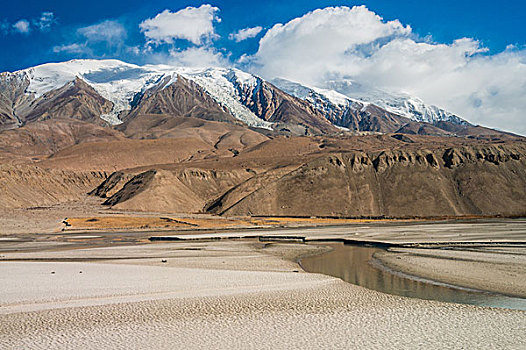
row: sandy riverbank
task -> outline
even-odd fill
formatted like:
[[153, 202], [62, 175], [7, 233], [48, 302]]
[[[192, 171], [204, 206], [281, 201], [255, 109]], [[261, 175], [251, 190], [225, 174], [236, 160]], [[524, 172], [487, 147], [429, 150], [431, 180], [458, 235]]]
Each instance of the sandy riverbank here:
[[526, 298], [526, 251], [525, 246], [497, 246], [495, 247], [472, 247], [441, 249], [422, 249], [394, 248], [375, 254], [375, 258], [390, 269], [412, 275], [460, 286]]
[[294, 262], [298, 255], [310, 254], [321, 248], [295, 244], [264, 244], [257, 242], [230, 241], [226, 242], [154, 244], [117, 247], [51, 250], [36, 252], [3, 252], [4, 259], [19, 259], [0, 262], [1, 295], [0, 320], [0, 349], [52, 348], [57, 349], [146, 348], [274, 348], [347, 348], [354, 347], [375, 348], [520, 348], [526, 341], [526, 312], [485, 308], [420, 300], [387, 295], [355, 286], [327, 276], [303, 273]]

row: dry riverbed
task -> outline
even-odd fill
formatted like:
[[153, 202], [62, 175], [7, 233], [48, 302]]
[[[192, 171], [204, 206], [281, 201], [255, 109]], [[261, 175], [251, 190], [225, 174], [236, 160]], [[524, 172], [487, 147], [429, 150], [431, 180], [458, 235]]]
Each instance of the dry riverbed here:
[[[303, 272], [297, 263], [299, 257], [324, 252], [328, 248], [295, 243], [271, 243], [254, 240], [223, 240], [208, 242], [148, 243], [142, 236], [100, 233], [102, 239], [73, 235], [26, 237], [24, 242], [0, 242], [0, 349], [54, 349], [157, 348], [162, 349], [185, 348], [256, 348], [260, 349], [321, 348], [475, 348], [479, 349], [522, 348], [526, 342], [526, 311], [486, 308], [393, 296], [359, 287], [328, 276]], [[386, 236], [390, 227], [361, 227], [313, 229], [310, 235], [354, 234]], [[414, 237], [417, 226], [390, 228]], [[444, 235], [454, 237], [452, 224], [444, 225]], [[511, 233], [514, 240], [519, 238], [516, 230]], [[472, 229], [466, 226], [462, 235]], [[406, 254], [396, 251], [387, 254]], [[441, 235], [436, 229], [432, 235]], [[480, 227], [472, 232], [482, 232]]]

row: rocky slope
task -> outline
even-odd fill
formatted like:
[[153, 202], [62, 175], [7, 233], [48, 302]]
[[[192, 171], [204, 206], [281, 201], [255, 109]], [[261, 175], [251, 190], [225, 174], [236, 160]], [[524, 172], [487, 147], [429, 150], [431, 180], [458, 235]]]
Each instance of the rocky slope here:
[[58, 89], [48, 92], [34, 100], [24, 108], [18, 110], [18, 115], [24, 124], [37, 121], [60, 118], [69, 118], [87, 121], [100, 125], [106, 125], [105, 121], [99, 117], [108, 113], [113, 109], [113, 104], [101, 96], [89, 85], [77, 77], [75, 80]]
[[123, 117], [123, 121], [129, 121], [146, 114], [166, 115], [190, 117], [201, 118], [206, 120], [210, 120], [236, 123], [237, 120], [226, 110], [215, 102], [199, 85], [179, 75], [174, 82], [166, 85], [163, 83], [146, 91], [137, 97], [135, 102], [135, 106], [129, 114]]
[[33, 98], [31, 95], [26, 93], [26, 90], [29, 85], [29, 80], [23, 77], [21, 77], [8, 73], [0, 73], [0, 131], [3, 130], [16, 128], [22, 126], [23, 122], [19, 116], [17, 110], [19, 107], [23, 107], [30, 103]]
[[[190, 213], [201, 212], [209, 200], [218, 196], [232, 187], [250, 177], [250, 173], [240, 170], [223, 171], [207, 170], [187, 168], [179, 171], [151, 170], [136, 175], [117, 192], [107, 199], [104, 204], [120, 209], [126, 209], [148, 211], [160, 211], [182, 213]], [[106, 186], [108, 190], [112, 190], [112, 186]]]
[[39, 122], [30, 123], [22, 127], [0, 132], [0, 163], [15, 163], [37, 161], [44, 159], [63, 149], [76, 145], [85, 143], [124, 140], [125, 136], [120, 132], [91, 123], [69, 118], [63, 119], [51, 119]]
[[[160, 210], [181, 212], [187, 197], [190, 204], [187, 208], [192, 212], [207, 212], [225, 215], [243, 216], [248, 215], [366, 217], [370, 216], [411, 217], [479, 215], [524, 215], [526, 206], [526, 146], [522, 143], [503, 145], [476, 145], [431, 149], [403, 148], [378, 152], [353, 151], [322, 154], [300, 165], [270, 167], [264, 171], [250, 172], [238, 168], [218, 173], [194, 170], [187, 172], [180, 170], [151, 170], [139, 174], [121, 187], [120, 191], [109, 198], [105, 204], [133, 210], [144, 210], [145, 206]], [[206, 183], [215, 189], [207, 192], [196, 191]], [[194, 182], [206, 178], [199, 186]]]
[[458, 215], [526, 215], [526, 149], [521, 146], [497, 146], [450, 148], [431, 151], [386, 151], [376, 154], [370, 154], [363, 152], [343, 153], [325, 156], [308, 163], [277, 180], [256, 190], [233, 205], [217, 207], [217, 211], [227, 215], [262, 215], [347, 216], [384, 216], [397, 217]]
[[42, 169], [37, 167], [20, 165], [16, 166], [8, 165], [0, 165], [0, 209], [13, 208], [24, 208], [49, 206], [61, 203], [80, 199], [88, 192], [106, 179], [107, 174], [103, 172], [76, 172], [64, 170], [54, 170]]

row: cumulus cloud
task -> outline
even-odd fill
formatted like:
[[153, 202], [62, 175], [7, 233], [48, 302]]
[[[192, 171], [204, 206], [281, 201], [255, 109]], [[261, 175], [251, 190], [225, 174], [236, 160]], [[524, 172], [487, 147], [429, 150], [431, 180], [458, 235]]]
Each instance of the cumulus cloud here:
[[171, 12], [170, 10], [166, 10], [158, 14], [153, 18], [148, 19], [140, 23], [139, 27], [147, 39], [150, 43], [159, 44], [165, 43], [169, 44], [173, 44], [176, 39], [181, 39], [186, 40], [196, 45], [201, 45], [212, 40], [217, 37], [214, 27], [214, 22], [220, 22], [220, 18], [216, 15], [219, 9], [208, 4], [204, 4], [197, 8], [191, 6], [176, 12]]
[[22, 19], [13, 24], [13, 29], [17, 32], [25, 34], [29, 33], [31, 29], [29, 20], [24, 19]]
[[255, 26], [257, 27], [253, 27], [242, 29], [236, 32], [229, 35], [229, 39], [234, 41], [239, 42], [243, 41], [247, 39], [256, 37], [263, 29], [261, 26]]
[[362, 47], [368, 44], [373, 44], [394, 36], [404, 36], [411, 33], [410, 27], [405, 27], [398, 21], [383, 22], [381, 18], [363, 6], [351, 8], [345, 7], [333, 7], [312, 11], [302, 17], [294, 19], [285, 24], [277, 24], [267, 31], [259, 43], [259, 49], [255, 56], [255, 63], [260, 65], [261, 72], [268, 76], [279, 76], [286, 72], [288, 76], [301, 76], [302, 80], [317, 78], [320, 71], [325, 73], [344, 64], [346, 53], [349, 49]]
[[406, 92], [422, 98], [426, 103], [435, 104], [461, 116], [471, 122], [526, 134], [524, 111], [526, 106], [526, 50], [512, 47], [498, 54], [490, 55], [478, 41], [468, 38], [461, 38], [448, 44], [438, 43], [418, 38], [409, 26], [405, 26], [397, 20], [387, 22], [364, 6], [350, 8], [346, 7], [334, 7], [316, 10], [285, 24], [277, 24], [265, 33], [259, 44], [257, 54], [243, 57], [243, 62], [266, 78], [281, 77], [323, 87], [331, 80], [346, 79], [393, 92]]

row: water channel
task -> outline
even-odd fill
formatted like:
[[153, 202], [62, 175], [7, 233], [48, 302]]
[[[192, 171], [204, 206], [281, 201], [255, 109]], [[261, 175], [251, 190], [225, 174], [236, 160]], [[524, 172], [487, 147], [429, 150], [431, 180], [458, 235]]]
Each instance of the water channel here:
[[526, 299], [502, 295], [460, 287], [450, 285], [405, 274], [385, 268], [373, 257], [374, 253], [382, 250], [381, 248], [335, 244], [330, 244], [333, 250], [327, 253], [302, 259], [300, 263], [307, 272], [320, 273], [340, 278], [344, 281], [370, 289], [386, 293], [408, 297], [447, 302], [513, 309], [526, 310]]

